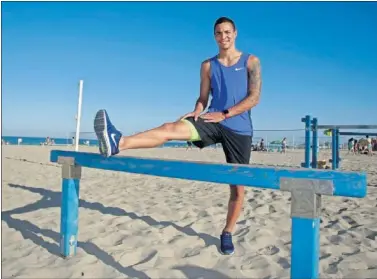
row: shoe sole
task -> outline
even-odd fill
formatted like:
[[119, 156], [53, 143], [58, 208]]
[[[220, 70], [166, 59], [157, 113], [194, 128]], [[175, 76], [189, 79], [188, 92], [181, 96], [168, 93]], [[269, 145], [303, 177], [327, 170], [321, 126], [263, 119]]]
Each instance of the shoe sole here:
[[230, 254], [226, 254], [221, 251], [219, 252], [223, 255], [229, 256], [234, 254], [234, 251], [231, 253]]
[[107, 124], [106, 115], [104, 110], [99, 110], [96, 115], [95, 117], [94, 124], [94, 129], [99, 142], [99, 146], [100, 152], [103, 156], [110, 157], [111, 155], [111, 151], [110, 140], [108, 136], [107, 129]]

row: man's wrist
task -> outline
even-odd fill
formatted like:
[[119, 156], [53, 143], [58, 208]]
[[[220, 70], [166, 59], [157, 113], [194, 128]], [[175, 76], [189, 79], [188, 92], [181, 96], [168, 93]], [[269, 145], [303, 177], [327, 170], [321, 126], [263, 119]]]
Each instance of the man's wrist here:
[[226, 109], [222, 111], [222, 113], [224, 117], [224, 119], [226, 119], [230, 117], [230, 111], [227, 109]]

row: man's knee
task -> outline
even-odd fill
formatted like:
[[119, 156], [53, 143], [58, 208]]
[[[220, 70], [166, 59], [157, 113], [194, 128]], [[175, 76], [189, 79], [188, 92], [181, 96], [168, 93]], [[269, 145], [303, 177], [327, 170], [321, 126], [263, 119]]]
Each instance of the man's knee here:
[[244, 186], [235, 185], [231, 185], [230, 188], [230, 200], [233, 201], [243, 201], [245, 193], [245, 191]]
[[169, 122], [162, 125], [161, 124], [160, 130], [166, 139], [171, 140], [178, 139], [182, 140], [187, 139], [189, 139], [191, 135], [191, 131], [188, 125], [185, 123], [181, 121], [176, 121], [178, 122]]

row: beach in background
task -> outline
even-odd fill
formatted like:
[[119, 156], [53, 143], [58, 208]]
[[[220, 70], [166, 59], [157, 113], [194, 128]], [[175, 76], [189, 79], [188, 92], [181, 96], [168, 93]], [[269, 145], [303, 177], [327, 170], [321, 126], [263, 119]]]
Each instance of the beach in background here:
[[[304, 131], [292, 133], [288, 130], [284, 136], [277, 136], [277, 134], [282, 134], [282, 131], [276, 130], [270, 130], [272, 131], [254, 132], [253, 140], [253, 144], [258, 146], [263, 138], [265, 146], [268, 150], [275, 151], [279, 150], [281, 146], [281, 141], [285, 136], [287, 139], [287, 149], [305, 149], [305, 138], [303, 137]], [[14, 136], [3, 136], [2, 141], [7, 145], [48, 145], [47, 140], [53, 140], [53, 145], [58, 146], [67, 146], [74, 145], [75, 141], [72, 136], [64, 137], [36, 137]], [[97, 140], [94, 132], [86, 132], [84, 136], [80, 134], [79, 141], [79, 145], [84, 146], [98, 146], [98, 140]], [[318, 136], [319, 146], [322, 149], [331, 149], [331, 136]], [[160, 147], [176, 147], [180, 148], [187, 147], [187, 143], [183, 141], [169, 141]], [[350, 136], [340, 136], [340, 144], [339, 148], [343, 149], [347, 149], [347, 141], [352, 137]], [[354, 139], [366, 138], [362, 136], [353, 136]], [[21, 142], [19, 143], [20, 138]]]
[[[80, 200], [78, 246], [77, 256], [67, 259], [60, 258], [59, 251], [61, 184], [61, 166], [48, 162], [51, 149], [74, 150], [74, 146], [30, 146], [2, 145], [2, 278], [209, 278], [288, 278], [290, 270], [291, 222], [289, 193], [270, 190], [247, 188], [244, 208], [234, 232], [235, 255], [225, 257], [218, 252], [219, 236], [225, 223], [229, 190], [226, 185], [83, 168], [80, 189]], [[368, 196], [362, 199], [323, 197], [320, 244], [320, 278], [377, 278], [377, 158], [364, 155], [349, 155], [341, 151], [341, 170], [364, 171], [368, 174]], [[120, 155], [213, 162], [225, 162], [222, 149], [155, 148], [122, 152]], [[276, 152], [252, 152], [252, 164], [299, 167], [304, 158], [304, 150], [293, 150], [283, 154]], [[320, 150], [319, 159], [330, 159], [330, 150]], [[80, 151], [98, 152], [96, 147], [80, 146]]]

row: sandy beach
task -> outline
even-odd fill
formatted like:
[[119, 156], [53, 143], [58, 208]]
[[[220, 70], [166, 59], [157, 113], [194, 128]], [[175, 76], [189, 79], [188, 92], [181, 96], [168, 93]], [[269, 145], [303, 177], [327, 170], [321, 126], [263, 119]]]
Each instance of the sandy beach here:
[[[59, 256], [59, 246], [61, 185], [61, 166], [49, 162], [50, 149], [72, 150], [72, 147], [20, 146], [2, 146], [2, 278], [288, 278], [290, 274], [290, 247], [291, 241], [290, 194], [278, 191], [248, 188], [244, 208], [234, 233], [235, 255], [223, 256], [218, 252], [219, 236], [225, 223], [229, 190], [227, 185], [172, 179], [83, 168], [80, 190], [80, 199], [78, 248], [76, 257], [64, 259]], [[323, 197], [320, 245], [320, 278], [377, 278], [377, 156], [351, 155], [342, 152], [341, 170], [364, 171], [368, 174], [368, 196], [362, 199]], [[222, 149], [193, 150], [170, 148], [125, 151], [121, 155], [201, 161], [224, 162]], [[304, 158], [303, 150], [285, 154], [252, 152], [252, 163], [266, 165], [299, 166]], [[319, 158], [330, 159], [330, 151], [321, 151]], [[94, 147], [80, 147], [80, 151], [99, 152]]]

